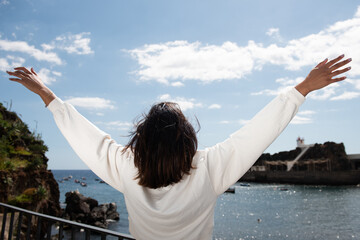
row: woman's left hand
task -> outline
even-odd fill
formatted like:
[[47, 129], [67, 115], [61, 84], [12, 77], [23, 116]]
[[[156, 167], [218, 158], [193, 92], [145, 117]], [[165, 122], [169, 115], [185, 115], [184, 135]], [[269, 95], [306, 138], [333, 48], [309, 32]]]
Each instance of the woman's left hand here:
[[296, 88], [301, 94], [305, 96], [312, 91], [320, 89], [325, 87], [333, 83], [341, 81], [346, 79], [346, 76], [340, 77], [337, 76], [348, 71], [352, 68], [350, 67], [345, 68], [341, 69], [338, 69], [351, 62], [351, 58], [341, 61], [339, 61], [345, 57], [342, 55], [330, 61], [326, 59], [318, 64], [309, 74], [304, 81], [298, 84]]
[[16, 67], [14, 72], [7, 71], [7, 73], [11, 76], [17, 77], [15, 78], [8, 78], [12, 81], [13, 81], [17, 82], [21, 84], [31, 91], [39, 95], [43, 100], [46, 105], [47, 105], [56, 97], [54, 93], [45, 85], [37, 74], [33, 69], [32, 67], [30, 71], [27, 68], [23, 67]]

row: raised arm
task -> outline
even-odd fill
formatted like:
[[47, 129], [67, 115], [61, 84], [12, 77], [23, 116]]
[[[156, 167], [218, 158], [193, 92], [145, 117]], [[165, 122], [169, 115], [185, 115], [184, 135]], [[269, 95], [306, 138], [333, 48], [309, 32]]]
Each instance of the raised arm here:
[[351, 59], [341, 61], [343, 55], [328, 62], [327, 59], [317, 65], [309, 74], [305, 80], [289, 91], [281, 94], [274, 99], [253, 118], [249, 123], [233, 134], [225, 141], [205, 150], [206, 154], [206, 162], [209, 173], [214, 189], [217, 194], [221, 194], [230, 186], [239, 180], [254, 163], [270, 144], [278, 137], [295, 115], [299, 107], [305, 99], [305, 96], [310, 92], [324, 87], [332, 83], [344, 80], [347, 77], [337, 77], [337, 76], [350, 70], [350, 67], [339, 70], [338, 69], [351, 61]]
[[47, 107], [53, 114], [56, 124], [73, 149], [91, 170], [109, 184], [120, 191], [124, 190], [122, 185], [121, 176], [121, 172], [125, 163], [126, 154], [121, 154], [122, 146], [115, 143], [110, 136], [99, 129], [91, 123], [78, 112], [75, 109], [72, 105], [65, 103], [60, 99], [56, 97], [54, 93], [47, 87], [42, 82], [33, 69], [29, 70], [23, 67], [19, 67], [13, 72], [8, 72], [8, 74], [18, 78], [10, 78], [10, 80], [19, 82], [31, 91], [39, 95], [42, 99]]

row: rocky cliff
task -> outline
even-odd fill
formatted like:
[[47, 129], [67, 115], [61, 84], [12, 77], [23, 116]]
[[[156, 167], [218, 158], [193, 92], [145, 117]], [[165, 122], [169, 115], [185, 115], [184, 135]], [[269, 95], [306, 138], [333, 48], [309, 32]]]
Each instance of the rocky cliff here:
[[60, 212], [59, 197], [59, 187], [50, 170], [47, 170], [47, 158], [44, 154], [48, 149], [41, 138], [41, 136], [30, 131], [27, 125], [20, 119], [16, 113], [9, 111], [0, 103], [0, 201], [11, 204], [34, 211], [55, 216], [59, 216]]
[[[322, 144], [315, 144], [299, 159], [299, 163], [303, 162], [304, 163], [308, 161], [327, 159], [330, 161], [331, 171], [339, 171], [350, 170], [351, 166], [350, 162], [347, 157], [344, 144], [342, 143], [326, 142]], [[265, 161], [288, 161], [293, 160], [301, 153], [301, 149], [299, 147], [293, 150], [276, 153], [272, 155], [267, 153], [260, 156], [255, 165], [264, 165]]]

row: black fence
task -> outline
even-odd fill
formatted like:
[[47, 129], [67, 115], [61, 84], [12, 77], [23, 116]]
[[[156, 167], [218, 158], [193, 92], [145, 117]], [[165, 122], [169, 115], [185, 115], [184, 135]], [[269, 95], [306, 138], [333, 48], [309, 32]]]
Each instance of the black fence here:
[[[27, 210], [6, 204], [0, 202], [0, 209], [3, 209], [3, 214], [1, 227], [0, 240], [9, 239], [34, 239], [38, 240], [47, 239], [47, 240], [60, 239], [97, 239], [106, 240], [104, 239], [133, 240], [135, 239], [130, 235], [120, 233], [113, 231], [92, 226], [71, 221]], [[9, 220], [8, 214], [10, 214], [10, 218]]]

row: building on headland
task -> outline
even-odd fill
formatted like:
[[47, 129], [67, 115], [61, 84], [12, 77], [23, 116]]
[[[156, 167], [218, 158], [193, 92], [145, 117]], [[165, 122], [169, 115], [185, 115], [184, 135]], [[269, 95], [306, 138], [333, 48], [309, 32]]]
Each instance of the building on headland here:
[[268, 154], [262, 154], [251, 169], [239, 180], [242, 181], [287, 183], [302, 184], [324, 184], [329, 185], [360, 184], [360, 154], [353, 154], [347, 155], [345, 151], [345, 147], [343, 143], [326, 142], [322, 144], [306, 144], [303, 138], [297, 137], [297, 149], [277, 153], [272, 155]]
[[360, 170], [360, 154], [350, 154], [348, 156], [347, 154], [349, 161], [350, 159], [351, 166], [352, 164], [352, 169]]

